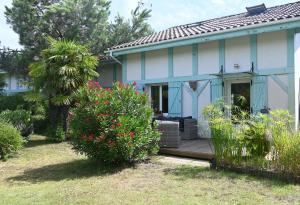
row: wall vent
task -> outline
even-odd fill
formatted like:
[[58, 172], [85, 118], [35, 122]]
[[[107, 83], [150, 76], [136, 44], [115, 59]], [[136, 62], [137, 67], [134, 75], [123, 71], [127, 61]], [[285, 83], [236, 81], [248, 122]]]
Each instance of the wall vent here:
[[262, 4], [250, 7], [246, 7], [247, 11], [249, 15], [255, 15], [265, 12], [267, 9], [264, 3]]

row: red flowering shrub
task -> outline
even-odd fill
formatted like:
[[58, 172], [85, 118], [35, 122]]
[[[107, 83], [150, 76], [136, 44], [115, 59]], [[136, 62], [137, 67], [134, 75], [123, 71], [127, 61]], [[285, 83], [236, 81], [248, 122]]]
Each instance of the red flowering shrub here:
[[87, 86], [81, 89], [77, 94], [77, 98], [76, 107], [72, 110], [70, 124], [73, 148], [80, 153], [87, 155], [90, 158], [109, 163], [118, 163], [139, 161], [146, 159], [149, 155], [157, 153], [158, 149], [159, 134], [156, 129], [151, 126], [152, 109], [148, 105], [146, 95], [137, 92], [134, 85], [123, 85], [119, 83], [115, 84], [112, 89], [104, 89], [96, 82], [89, 82]]

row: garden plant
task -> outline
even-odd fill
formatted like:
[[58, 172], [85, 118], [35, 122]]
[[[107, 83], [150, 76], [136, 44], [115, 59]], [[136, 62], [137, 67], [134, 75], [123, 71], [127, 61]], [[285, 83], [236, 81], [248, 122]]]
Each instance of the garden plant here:
[[0, 160], [5, 160], [12, 154], [13, 154], [22, 148], [23, 142], [24, 142], [22, 137], [19, 131], [11, 125], [6, 123], [0, 122]]
[[156, 128], [152, 123], [152, 110], [148, 104], [147, 100], [147, 96], [136, 91], [135, 85], [124, 85], [120, 83], [115, 83], [112, 89], [105, 89], [100, 86], [98, 82], [94, 82], [90, 81], [87, 86], [78, 91], [76, 97], [76, 107], [72, 110], [70, 123], [73, 148], [80, 153], [86, 154], [89, 158], [98, 160], [107, 163], [129, 163], [147, 159], [149, 155], [156, 154], [158, 150], [158, 143], [160, 135]]
[[287, 110], [276, 110], [272, 111], [268, 114], [250, 114], [246, 112], [240, 111], [240, 116], [237, 118], [230, 116], [232, 106], [227, 105], [220, 99], [219, 101], [206, 107], [204, 110], [204, 115], [208, 118], [212, 136], [212, 140], [215, 150], [215, 157], [217, 166], [226, 167], [237, 167], [241, 168], [274, 171], [282, 175], [300, 176], [300, 132], [294, 130], [292, 119], [292, 117]]

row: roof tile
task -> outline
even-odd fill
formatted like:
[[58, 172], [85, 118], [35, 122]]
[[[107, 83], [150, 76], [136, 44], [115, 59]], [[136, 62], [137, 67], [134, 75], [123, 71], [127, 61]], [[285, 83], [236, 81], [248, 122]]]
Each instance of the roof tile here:
[[145, 37], [138, 39], [134, 41], [114, 46], [109, 50], [112, 50], [136, 46], [149, 44], [173, 39], [178, 39], [190, 36], [216, 32], [222, 30], [228, 30], [236, 28], [245, 27], [256, 24], [262, 24], [274, 21], [280, 21], [291, 18], [295, 18], [300, 16], [300, 1], [293, 3], [267, 8], [267, 10], [259, 14], [251, 15], [247, 12], [238, 14], [199, 22], [183, 25], [172, 27], [167, 29], [163, 31], [157, 32]]

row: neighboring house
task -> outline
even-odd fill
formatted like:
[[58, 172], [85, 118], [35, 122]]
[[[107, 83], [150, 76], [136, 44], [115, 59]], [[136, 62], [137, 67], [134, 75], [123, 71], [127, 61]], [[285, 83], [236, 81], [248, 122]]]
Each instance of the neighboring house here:
[[10, 95], [18, 93], [25, 92], [29, 90], [28, 86], [26, 85], [25, 84], [27, 80], [27, 77], [23, 75], [17, 74], [11, 74], [6, 72], [5, 74], [4, 72], [5, 77], [5, 81], [6, 85], [4, 88], [4, 92], [6, 95]]
[[139, 90], [148, 93], [155, 109], [172, 116], [192, 116], [196, 119], [202, 120], [202, 111], [204, 107], [222, 97], [229, 103], [237, 103], [235, 97], [241, 95], [248, 99], [248, 110], [254, 113], [277, 109], [287, 109], [295, 116], [296, 124], [298, 124], [299, 114], [300, 40], [300, 2], [296, 2], [266, 9], [265, 4], [247, 8], [245, 13], [173, 27], [163, 31], [155, 33], [137, 40], [112, 47], [109, 51], [111, 55], [122, 60], [122, 79], [124, 83], [137, 82]]
[[97, 71], [99, 73], [99, 77], [98, 80], [102, 87], [106, 88], [110, 88], [114, 85], [112, 84], [117, 81], [122, 82], [122, 75], [121, 64], [115, 59], [109, 56], [105, 56], [101, 55], [99, 58], [99, 63], [100, 65]]

